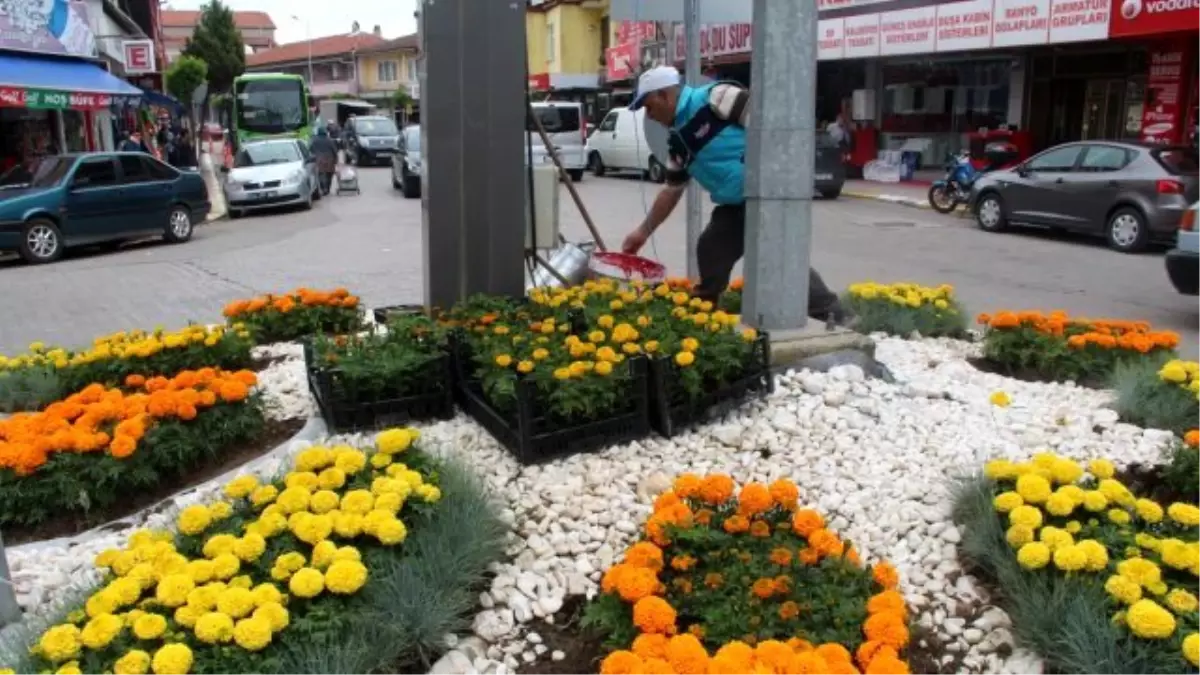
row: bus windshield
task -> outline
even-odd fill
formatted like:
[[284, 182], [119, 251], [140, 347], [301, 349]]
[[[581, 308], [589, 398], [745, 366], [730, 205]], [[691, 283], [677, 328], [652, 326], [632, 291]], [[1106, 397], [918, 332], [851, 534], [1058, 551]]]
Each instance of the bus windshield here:
[[246, 80], [238, 82], [235, 87], [237, 115], [236, 124], [238, 129], [257, 133], [272, 134], [292, 132], [306, 125], [307, 104], [302, 83], [298, 80], [288, 78], [276, 80]]

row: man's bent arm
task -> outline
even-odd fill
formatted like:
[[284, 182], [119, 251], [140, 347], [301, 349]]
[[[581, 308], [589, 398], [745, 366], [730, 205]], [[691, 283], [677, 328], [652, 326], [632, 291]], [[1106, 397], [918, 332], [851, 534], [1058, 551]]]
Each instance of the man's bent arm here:
[[656, 230], [671, 214], [685, 192], [686, 183], [677, 184], [672, 183], [664, 187], [655, 198], [647, 215], [640, 228], [647, 237], [653, 235]]

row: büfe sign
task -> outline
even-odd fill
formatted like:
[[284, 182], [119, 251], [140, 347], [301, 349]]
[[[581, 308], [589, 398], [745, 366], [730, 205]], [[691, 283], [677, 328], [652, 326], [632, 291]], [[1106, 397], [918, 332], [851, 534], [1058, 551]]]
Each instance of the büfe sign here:
[[[1189, 6], [1193, 25], [1200, 0], [957, 0], [924, 7], [821, 20], [819, 24], [820, 59], [833, 59], [960, 51], [1015, 46], [1060, 43], [1106, 39], [1115, 14], [1113, 3], [1140, 3], [1140, 7], [1174, 7], [1172, 3]], [[1127, 30], [1146, 30], [1136, 26]]]

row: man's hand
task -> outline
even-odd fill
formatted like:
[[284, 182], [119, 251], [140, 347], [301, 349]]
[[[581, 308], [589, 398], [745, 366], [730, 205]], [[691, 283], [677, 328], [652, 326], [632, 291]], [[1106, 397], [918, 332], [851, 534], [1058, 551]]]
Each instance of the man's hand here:
[[644, 245], [648, 237], [643, 226], [640, 225], [627, 235], [622, 244], [622, 252], [632, 255], [637, 254]]

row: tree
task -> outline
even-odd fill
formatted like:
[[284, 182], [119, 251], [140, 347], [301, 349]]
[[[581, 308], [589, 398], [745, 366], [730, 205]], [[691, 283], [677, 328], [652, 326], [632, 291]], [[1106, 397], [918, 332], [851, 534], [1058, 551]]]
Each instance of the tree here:
[[407, 111], [412, 104], [413, 100], [406, 87], [401, 85], [392, 93], [392, 101], [393, 109]]
[[191, 106], [193, 93], [198, 87], [207, 81], [208, 73], [208, 67], [206, 63], [197, 57], [182, 55], [167, 70], [165, 74], [166, 91], [186, 106]]
[[232, 10], [220, 0], [211, 0], [201, 7], [201, 16], [192, 36], [185, 45], [183, 54], [198, 58], [207, 64], [210, 92], [229, 92], [234, 79], [245, 71], [245, 47], [241, 36], [235, 24]]

